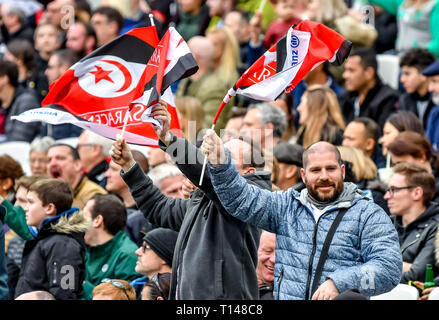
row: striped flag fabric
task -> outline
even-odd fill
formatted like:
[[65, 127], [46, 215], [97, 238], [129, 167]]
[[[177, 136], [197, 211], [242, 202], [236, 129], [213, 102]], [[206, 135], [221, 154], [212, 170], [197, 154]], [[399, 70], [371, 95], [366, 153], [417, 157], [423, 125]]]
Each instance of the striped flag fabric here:
[[151, 107], [161, 97], [167, 104], [172, 116], [171, 129], [176, 135], [181, 136], [172, 93], [169, 86], [172, 82], [195, 73], [198, 67], [183, 39], [172, 27], [159, 42], [155, 27], [147, 27], [134, 29], [96, 50], [82, 59], [67, 71], [50, 87], [49, 92], [42, 103], [43, 108], [33, 109], [16, 116], [15, 119], [25, 122], [42, 121], [52, 124], [70, 123], [112, 139], [116, 139], [116, 135], [122, 132], [125, 118], [128, 119], [124, 135], [128, 143], [149, 146], [158, 146], [158, 139], [152, 127], [148, 122], [154, 122], [147, 116]]

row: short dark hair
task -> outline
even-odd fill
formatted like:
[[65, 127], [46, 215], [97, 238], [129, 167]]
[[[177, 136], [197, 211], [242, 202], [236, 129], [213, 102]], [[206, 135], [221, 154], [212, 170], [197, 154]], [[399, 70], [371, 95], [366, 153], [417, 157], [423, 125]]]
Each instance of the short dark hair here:
[[93, 11], [92, 16], [97, 13], [106, 16], [109, 22], [116, 22], [118, 27], [118, 33], [120, 33], [124, 25], [124, 19], [121, 13], [116, 9], [112, 7], [106, 6], [102, 6], [100, 7], [99, 7]]
[[64, 64], [70, 66], [71, 66], [77, 62], [78, 60], [79, 62], [79, 57], [76, 52], [71, 49], [65, 48], [67, 49], [61, 49], [54, 52], [53, 55], [57, 56], [60, 64]]
[[380, 128], [378, 124], [373, 120], [371, 118], [365, 117], [358, 117], [354, 119], [351, 121], [363, 124], [365, 128], [366, 138], [371, 138], [375, 141], [375, 145], [377, 144], [380, 137]]
[[399, 132], [408, 131], [412, 131], [417, 132], [424, 135], [425, 133], [422, 122], [419, 119], [414, 113], [410, 111], [400, 110], [395, 113], [391, 114], [385, 121], [388, 122], [396, 128]]
[[399, 133], [395, 140], [389, 145], [388, 149], [393, 155], [400, 156], [409, 155], [417, 159], [421, 159], [425, 155], [426, 160], [430, 161], [432, 157], [432, 150], [431, 145], [428, 139], [423, 135], [419, 133], [411, 131], [406, 131]]
[[43, 205], [45, 206], [51, 203], [56, 207], [57, 214], [59, 214], [70, 209], [71, 209], [73, 201], [73, 192], [71, 188], [68, 183], [62, 180], [53, 178], [49, 178], [45, 179], [41, 179], [37, 181], [30, 186], [28, 190], [36, 192]]
[[434, 175], [428, 172], [426, 168], [419, 164], [415, 163], [401, 162], [393, 167], [394, 172], [405, 176], [408, 185], [413, 186], [420, 186], [423, 190], [423, 205], [428, 206], [433, 199], [435, 192], [435, 179]]
[[50, 150], [52, 148], [60, 146], [64, 146], [68, 148], [70, 152], [71, 157], [72, 156], [74, 160], [79, 160], [80, 158], [79, 154], [76, 148], [75, 148], [68, 144], [62, 143], [56, 143], [50, 146], [49, 146], [48, 150]]
[[0, 60], [0, 76], [7, 76], [9, 80], [9, 82], [14, 88], [18, 87], [18, 67], [14, 62], [8, 61]]
[[416, 68], [420, 72], [421, 72], [435, 61], [435, 57], [429, 50], [422, 48], [412, 48], [403, 55], [400, 60], [400, 67], [407, 66]]
[[[305, 169], [306, 169], [308, 162], [308, 154], [319, 153], [323, 151], [321, 149], [317, 150], [314, 150], [314, 145], [320, 142], [322, 141], [320, 141], [310, 145], [303, 153], [302, 160], [304, 170]], [[325, 151], [334, 153], [337, 161], [340, 166], [344, 164], [344, 163], [342, 159], [341, 154], [337, 147], [329, 143], [327, 143], [327, 145], [324, 149]]]
[[378, 65], [377, 60], [376, 53], [373, 49], [369, 48], [358, 48], [352, 52], [350, 56], [359, 56], [360, 58], [363, 69], [367, 69], [369, 67], [373, 68], [375, 72], [376, 75], [377, 73]]
[[110, 194], [96, 194], [88, 201], [94, 200], [94, 204], [92, 210], [91, 215], [93, 219], [100, 215], [103, 217], [104, 229], [113, 235], [125, 228], [127, 219], [127, 212], [125, 207], [121, 200], [114, 195]]

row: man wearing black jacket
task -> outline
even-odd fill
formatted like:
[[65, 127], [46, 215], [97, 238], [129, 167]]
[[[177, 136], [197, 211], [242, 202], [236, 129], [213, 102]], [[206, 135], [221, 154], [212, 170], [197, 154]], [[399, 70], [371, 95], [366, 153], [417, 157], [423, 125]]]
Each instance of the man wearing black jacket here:
[[345, 69], [343, 76], [347, 92], [339, 95], [338, 97], [341, 109], [347, 124], [356, 117], [368, 117], [376, 121], [382, 130], [387, 117], [396, 110], [396, 105], [398, 98], [398, 92], [382, 82], [377, 73], [377, 62], [376, 55], [372, 49], [366, 48], [360, 48], [353, 52], [347, 60], [345, 64]]
[[[179, 168], [199, 189], [192, 192], [190, 199], [174, 199], [164, 196], [143, 173], [132, 158], [129, 148], [121, 137], [114, 143], [110, 153], [112, 160], [122, 166], [121, 174], [128, 186], [139, 208], [152, 223], [162, 227], [169, 228], [179, 232], [174, 254], [170, 293], [170, 299], [234, 299], [238, 300], [249, 299], [258, 299], [258, 283], [256, 273], [259, 230], [234, 218], [225, 211], [213, 189], [208, 171], [206, 171], [201, 187], [199, 183], [204, 158], [199, 149], [184, 139], [178, 138], [169, 131], [170, 117], [165, 104], [162, 105], [153, 109], [152, 116], [163, 123], [163, 129], [155, 128], [160, 140], [159, 146], [173, 157]], [[248, 143], [234, 138], [227, 143], [239, 172], [251, 183], [267, 190], [271, 190], [270, 173], [255, 170], [264, 168], [264, 162], [260, 153]], [[246, 155], [253, 155], [250, 159], [246, 159]]]
[[[394, 174], [388, 184], [388, 190], [384, 197], [387, 201], [399, 238], [403, 260], [403, 273], [401, 279], [401, 283], [406, 283], [409, 281], [424, 281], [425, 277], [426, 264], [430, 264], [435, 265], [435, 249], [434, 245], [439, 217], [439, 204], [431, 201], [435, 192], [435, 177], [422, 166], [415, 163], [401, 162], [394, 166]], [[438, 270], [434, 266], [436, 275]]]
[[428, 78], [421, 72], [435, 61], [434, 55], [428, 49], [412, 48], [400, 58], [400, 66], [402, 71], [400, 80], [404, 87], [406, 92], [399, 97], [398, 106], [398, 110], [403, 110], [410, 111], [417, 115], [426, 130], [429, 115], [435, 104], [432, 100], [432, 94], [428, 90]]

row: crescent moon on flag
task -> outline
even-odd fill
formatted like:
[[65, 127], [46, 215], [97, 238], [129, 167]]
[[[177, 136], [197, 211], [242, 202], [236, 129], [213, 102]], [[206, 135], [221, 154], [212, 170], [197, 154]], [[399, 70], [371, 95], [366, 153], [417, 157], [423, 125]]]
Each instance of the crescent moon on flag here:
[[124, 76], [125, 81], [121, 88], [115, 92], [121, 92], [127, 89], [131, 85], [132, 81], [131, 73], [129, 71], [124, 65], [116, 61], [112, 60], [102, 60], [100, 61], [105, 62], [111, 64], [115, 66], [121, 71]]

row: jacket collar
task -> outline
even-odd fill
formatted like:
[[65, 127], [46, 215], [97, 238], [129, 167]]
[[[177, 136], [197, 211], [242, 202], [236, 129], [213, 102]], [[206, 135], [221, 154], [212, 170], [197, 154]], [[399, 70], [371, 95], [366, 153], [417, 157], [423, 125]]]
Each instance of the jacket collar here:
[[404, 228], [402, 225], [402, 216], [395, 216], [395, 226], [400, 230], [404, 229], [407, 232], [413, 229], [423, 229], [427, 227], [431, 224], [433, 219], [436, 224], [439, 219], [439, 203], [431, 202], [425, 211], [417, 218], [409, 224]]
[[41, 230], [50, 228], [48, 226], [49, 221], [50, 222], [54, 222], [60, 218], [64, 216], [69, 216], [77, 212], [79, 212], [79, 208], [77, 207], [73, 207], [70, 209], [65, 211], [60, 214], [53, 217], [44, 219], [42, 223], [40, 228], [36, 227], [33, 227], [29, 226], [29, 230], [34, 238], [35, 238], [40, 234]]

